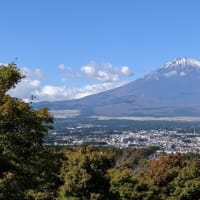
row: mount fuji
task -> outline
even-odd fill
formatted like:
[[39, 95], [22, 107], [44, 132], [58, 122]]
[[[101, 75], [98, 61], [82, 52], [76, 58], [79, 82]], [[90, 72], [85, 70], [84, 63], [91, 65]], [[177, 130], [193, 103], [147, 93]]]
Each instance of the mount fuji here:
[[177, 58], [165, 64], [155, 71], [142, 78], [129, 83], [129, 84], [107, 91], [97, 94], [85, 97], [81, 99], [75, 100], [51, 102], [40, 102], [33, 105], [36, 107], [46, 106], [51, 109], [58, 110], [74, 109], [79, 110], [82, 114], [89, 115], [118, 116], [200, 116], [200, 62], [191, 58], [183, 57], [185, 58]]

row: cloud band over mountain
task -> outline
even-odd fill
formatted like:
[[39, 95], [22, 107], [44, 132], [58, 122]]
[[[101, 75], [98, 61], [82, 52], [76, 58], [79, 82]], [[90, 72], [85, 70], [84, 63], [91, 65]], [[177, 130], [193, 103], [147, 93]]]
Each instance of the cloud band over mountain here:
[[[21, 72], [27, 77], [21, 81], [16, 88], [10, 91], [10, 95], [24, 99], [24, 100], [28, 102], [32, 95], [35, 96], [37, 101], [46, 101], [44, 100], [52, 101], [61, 100], [76, 99], [108, 90], [122, 85], [128, 82], [125, 79], [133, 75], [128, 66], [123, 66], [117, 67], [110, 63], [101, 63], [91, 62], [79, 68], [79, 70], [73, 70], [73, 67], [65, 66], [64, 64], [60, 64], [57, 68], [61, 72], [61, 76], [60, 85], [47, 84], [43, 84], [43, 80], [45, 79], [45, 72], [42, 72], [41, 69], [37, 68], [35, 70], [31, 70], [26, 67], [21, 68]], [[81, 86], [68, 86], [68, 82], [70, 81], [72, 82], [76, 80], [84, 82]], [[89, 83], [84, 84], [87, 80]]]

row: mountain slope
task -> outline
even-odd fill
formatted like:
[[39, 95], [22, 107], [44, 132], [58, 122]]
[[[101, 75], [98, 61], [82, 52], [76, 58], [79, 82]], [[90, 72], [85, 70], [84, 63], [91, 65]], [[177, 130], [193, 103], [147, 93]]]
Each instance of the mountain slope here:
[[[120, 116], [187, 116], [185, 115], [194, 116], [200, 116], [200, 62], [190, 58], [178, 58], [167, 63], [154, 72], [141, 79], [139, 79], [121, 87], [97, 94], [93, 95], [77, 100], [54, 102], [43, 102], [43, 104], [51, 109], [80, 109], [82, 114], [95, 115]], [[41, 104], [35, 106], [41, 106]]]

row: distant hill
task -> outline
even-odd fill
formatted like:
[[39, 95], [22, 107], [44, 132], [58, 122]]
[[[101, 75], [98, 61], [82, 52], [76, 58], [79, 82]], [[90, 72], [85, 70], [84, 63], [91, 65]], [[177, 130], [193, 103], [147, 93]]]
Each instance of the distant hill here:
[[154, 72], [147, 75], [143, 78], [139, 79], [121, 87], [97, 94], [85, 97], [81, 99], [64, 101], [50, 102], [41, 102], [33, 104], [36, 108], [46, 106], [55, 110], [64, 110], [69, 109], [80, 110], [81, 114], [86, 115], [122, 116], [200, 116], [200, 62], [190, 58], [177, 58], [165, 64]]

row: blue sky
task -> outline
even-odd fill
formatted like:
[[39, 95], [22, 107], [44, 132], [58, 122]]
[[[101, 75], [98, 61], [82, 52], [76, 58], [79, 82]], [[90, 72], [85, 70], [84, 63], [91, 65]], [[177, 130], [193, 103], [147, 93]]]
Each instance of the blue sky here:
[[1, 0], [0, 5], [1, 9], [0, 16], [1, 31], [0, 32], [0, 62], [5, 64], [12, 61], [17, 57], [18, 59], [17, 64], [28, 77], [10, 94], [21, 98], [28, 99], [33, 93], [37, 98], [37, 100], [58, 100], [78, 98], [91, 94], [103, 91], [126, 83], [154, 70], [166, 62], [177, 57], [190, 57], [200, 60], [200, 0], [28, 0]]

